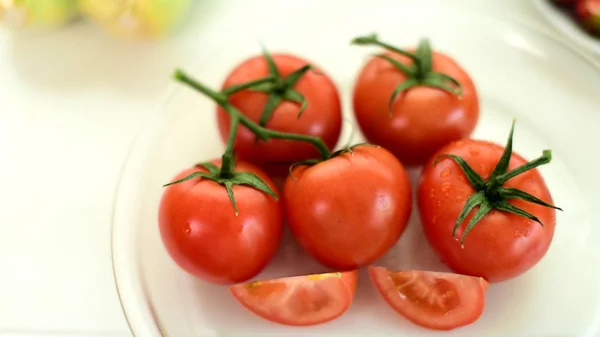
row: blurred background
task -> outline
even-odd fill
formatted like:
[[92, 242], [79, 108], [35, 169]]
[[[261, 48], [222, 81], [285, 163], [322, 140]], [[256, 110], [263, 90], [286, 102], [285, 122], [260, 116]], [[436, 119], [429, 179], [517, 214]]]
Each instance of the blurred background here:
[[[131, 336], [119, 303], [112, 274], [110, 238], [112, 209], [120, 172], [134, 137], [145, 121], [157, 112], [174, 68], [181, 66], [200, 68], [223, 43], [218, 37], [223, 31], [232, 34], [244, 27], [244, 23], [223, 20], [241, 0], [0, 0], [0, 199], [0, 336], [111, 336]], [[600, 61], [600, 42], [584, 31], [594, 32], [593, 19], [600, 15], [576, 13], [538, 0], [453, 0], [453, 4], [527, 22], [571, 42]], [[257, 6], [265, 5], [266, 0], [254, 0]]]

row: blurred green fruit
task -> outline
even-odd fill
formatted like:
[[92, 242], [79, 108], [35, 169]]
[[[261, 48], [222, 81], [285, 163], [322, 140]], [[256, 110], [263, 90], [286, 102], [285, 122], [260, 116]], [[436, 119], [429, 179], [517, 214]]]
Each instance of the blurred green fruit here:
[[10, 26], [21, 27], [30, 25], [43, 27], [54, 28], [59, 27], [71, 21], [77, 15], [77, 7], [76, 0], [0, 0], [0, 21]]
[[173, 32], [181, 22], [183, 18], [188, 12], [193, 0], [78, 0], [79, 7], [82, 13], [100, 24], [112, 33], [121, 36], [148, 37], [159, 37]]

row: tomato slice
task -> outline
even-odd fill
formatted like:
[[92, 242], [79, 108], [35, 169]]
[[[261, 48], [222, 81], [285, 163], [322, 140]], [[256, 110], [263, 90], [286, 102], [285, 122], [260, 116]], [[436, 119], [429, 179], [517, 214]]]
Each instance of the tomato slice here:
[[484, 309], [485, 297], [488, 282], [482, 278], [450, 273], [446, 273], [422, 271], [393, 271], [380, 267], [369, 267], [369, 273], [372, 281], [387, 303], [398, 313], [414, 323], [427, 328], [439, 330], [450, 330], [473, 323], [480, 317]]
[[319, 274], [284, 278], [240, 284], [232, 286], [228, 289], [238, 302], [255, 314], [268, 320], [285, 325], [300, 326], [314, 325], [330, 321], [342, 315], [350, 306], [355, 292], [358, 276], [357, 270], [345, 272]]

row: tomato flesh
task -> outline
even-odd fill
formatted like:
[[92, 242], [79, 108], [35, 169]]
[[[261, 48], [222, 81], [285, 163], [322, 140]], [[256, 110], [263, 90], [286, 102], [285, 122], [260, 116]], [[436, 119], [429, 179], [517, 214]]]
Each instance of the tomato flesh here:
[[414, 323], [427, 328], [439, 330], [450, 330], [473, 323], [481, 316], [484, 308], [485, 294], [488, 284], [483, 278], [472, 277], [458, 274], [421, 271], [391, 271], [381, 267], [369, 267], [369, 273], [372, 281], [387, 303], [398, 313]]
[[353, 299], [357, 282], [357, 270], [347, 272], [320, 274], [285, 278], [241, 284], [230, 287], [230, 292], [240, 304], [255, 314], [270, 321], [286, 325], [299, 326], [315, 325], [333, 320], [343, 314], [349, 307]]

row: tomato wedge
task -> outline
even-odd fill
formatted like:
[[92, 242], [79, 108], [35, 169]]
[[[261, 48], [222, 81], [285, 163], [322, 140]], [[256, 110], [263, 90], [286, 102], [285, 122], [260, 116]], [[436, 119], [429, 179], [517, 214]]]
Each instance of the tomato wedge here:
[[343, 314], [351, 305], [355, 291], [359, 273], [355, 270], [346, 272], [320, 274], [283, 278], [264, 281], [258, 281], [231, 286], [229, 290], [239, 303], [255, 314], [270, 321], [286, 325], [299, 326], [315, 325], [333, 320]]
[[480, 317], [484, 309], [485, 297], [488, 282], [482, 278], [450, 273], [446, 273], [422, 271], [393, 271], [380, 267], [369, 267], [369, 273], [372, 281], [387, 303], [398, 313], [414, 323], [427, 328], [438, 330], [450, 330], [473, 323]]

